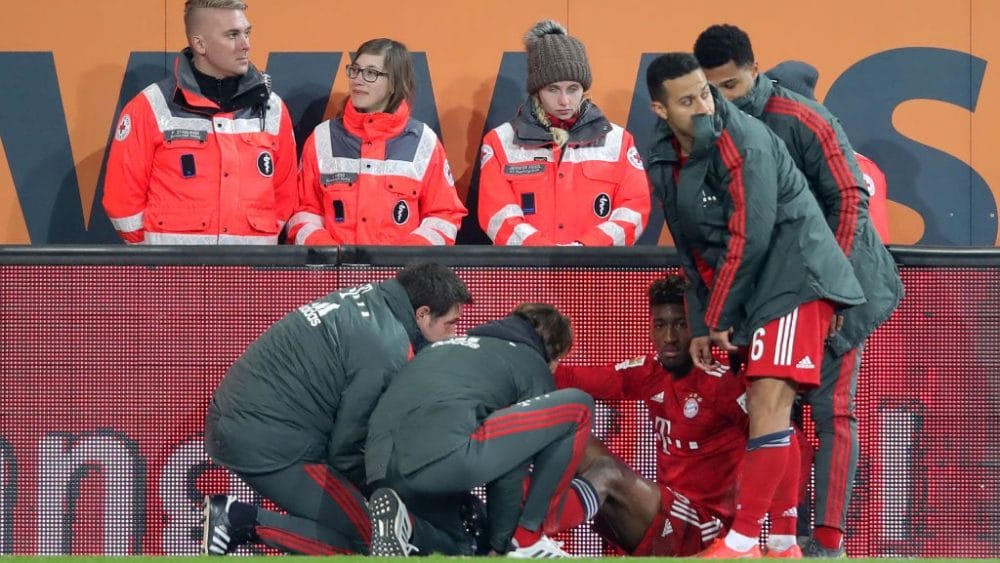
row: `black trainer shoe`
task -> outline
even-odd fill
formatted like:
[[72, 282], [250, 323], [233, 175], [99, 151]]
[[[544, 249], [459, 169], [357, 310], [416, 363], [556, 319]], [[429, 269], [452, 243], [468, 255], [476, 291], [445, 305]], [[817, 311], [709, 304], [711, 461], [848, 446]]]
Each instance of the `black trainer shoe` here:
[[408, 557], [410, 553], [417, 551], [416, 547], [410, 544], [412, 533], [412, 524], [405, 506], [394, 490], [387, 488], [381, 488], [374, 491], [369, 500], [372, 533], [371, 544], [371, 555], [378, 557]]
[[232, 552], [250, 537], [248, 531], [234, 528], [229, 519], [229, 509], [236, 500], [236, 496], [217, 495], [205, 496], [203, 507], [203, 532], [200, 552], [202, 555], [221, 556]]

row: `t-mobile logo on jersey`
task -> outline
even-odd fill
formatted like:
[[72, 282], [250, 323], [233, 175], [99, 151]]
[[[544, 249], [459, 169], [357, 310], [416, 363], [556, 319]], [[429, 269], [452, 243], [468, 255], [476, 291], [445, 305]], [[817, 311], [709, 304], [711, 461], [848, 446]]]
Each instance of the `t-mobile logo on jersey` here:
[[663, 417], [656, 416], [654, 422], [654, 427], [656, 435], [660, 442], [663, 453], [669, 455], [671, 447], [678, 449], [686, 449], [695, 450], [699, 449], [699, 443], [693, 441], [685, 443], [680, 440], [674, 439], [670, 437], [671, 421]]

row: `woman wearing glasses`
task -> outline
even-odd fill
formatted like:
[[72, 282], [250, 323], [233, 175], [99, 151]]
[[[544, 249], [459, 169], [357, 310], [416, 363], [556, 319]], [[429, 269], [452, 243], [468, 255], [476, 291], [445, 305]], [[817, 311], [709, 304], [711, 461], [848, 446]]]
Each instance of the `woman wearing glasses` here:
[[403, 44], [390, 39], [381, 38], [367, 41], [360, 46], [346, 70], [350, 88], [350, 96], [340, 117], [319, 124], [303, 146], [299, 179], [299, 208], [289, 221], [289, 239], [298, 244], [323, 245], [453, 245], [462, 219], [468, 213], [458, 196], [443, 147], [434, 132], [425, 124], [411, 117], [409, 101], [414, 89], [414, 74], [409, 52]]
[[526, 36], [528, 72], [527, 85], [528, 98], [511, 121], [489, 132], [484, 139], [481, 156], [478, 215], [481, 226], [496, 245], [554, 245], [621, 246], [634, 244], [646, 225], [650, 208], [649, 189], [641, 160], [630, 133], [608, 121], [598, 107], [585, 96], [593, 80], [583, 44], [556, 22], [547, 20], [537, 23]]

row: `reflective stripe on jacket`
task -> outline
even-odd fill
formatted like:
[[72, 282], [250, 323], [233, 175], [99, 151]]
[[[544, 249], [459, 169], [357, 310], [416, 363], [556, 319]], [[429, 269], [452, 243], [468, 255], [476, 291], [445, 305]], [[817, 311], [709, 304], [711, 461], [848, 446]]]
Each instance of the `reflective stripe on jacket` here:
[[404, 101], [394, 113], [363, 114], [358, 112], [348, 102], [343, 118], [324, 122], [317, 126], [303, 148], [300, 178], [300, 205], [289, 223], [289, 239], [298, 244], [453, 245], [461, 222], [467, 212], [456, 191], [448, 162], [439, 139], [426, 124], [411, 118], [408, 105]]
[[478, 216], [482, 228], [496, 245], [543, 246], [578, 242], [590, 246], [633, 246], [647, 224], [650, 207], [650, 191], [641, 160], [630, 133], [607, 121], [596, 106], [586, 101], [578, 120], [570, 131], [570, 139], [562, 149], [552, 142], [550, 134], [521, 110], [515, 119], [492, 130], [484, 138], [481, 155]]
[[174, 76], [146, 88], [123, 108], [110, 150], [102, 203], [115, 229], [128, 244], [276, 244], [278, 236], [296, 201], [295, 145], [290, 118], [281, 98], [267, 89], [264, 78], [253, 66], [241, 80], [236, 96], [245, 96], [247, 101], [244, 108], [227, 113], [200, 94], [187, 52], [177, 58]]

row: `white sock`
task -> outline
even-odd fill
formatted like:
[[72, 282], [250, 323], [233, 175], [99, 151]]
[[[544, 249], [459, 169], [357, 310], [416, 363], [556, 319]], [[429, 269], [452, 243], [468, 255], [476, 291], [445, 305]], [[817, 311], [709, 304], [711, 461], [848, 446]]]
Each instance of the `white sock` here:
[[796, 537], [793, 535], [770, 535], [767, 541], [767, 545], [769, 550], [777, 552], [784, 552], [796, 544]]
[[734, 550], [743, 552], [748, 551], [759, 542], [758, 538], [746, 536], [732, 530], [730, 530], [726, 536], [724, 541], [729, 548]]

